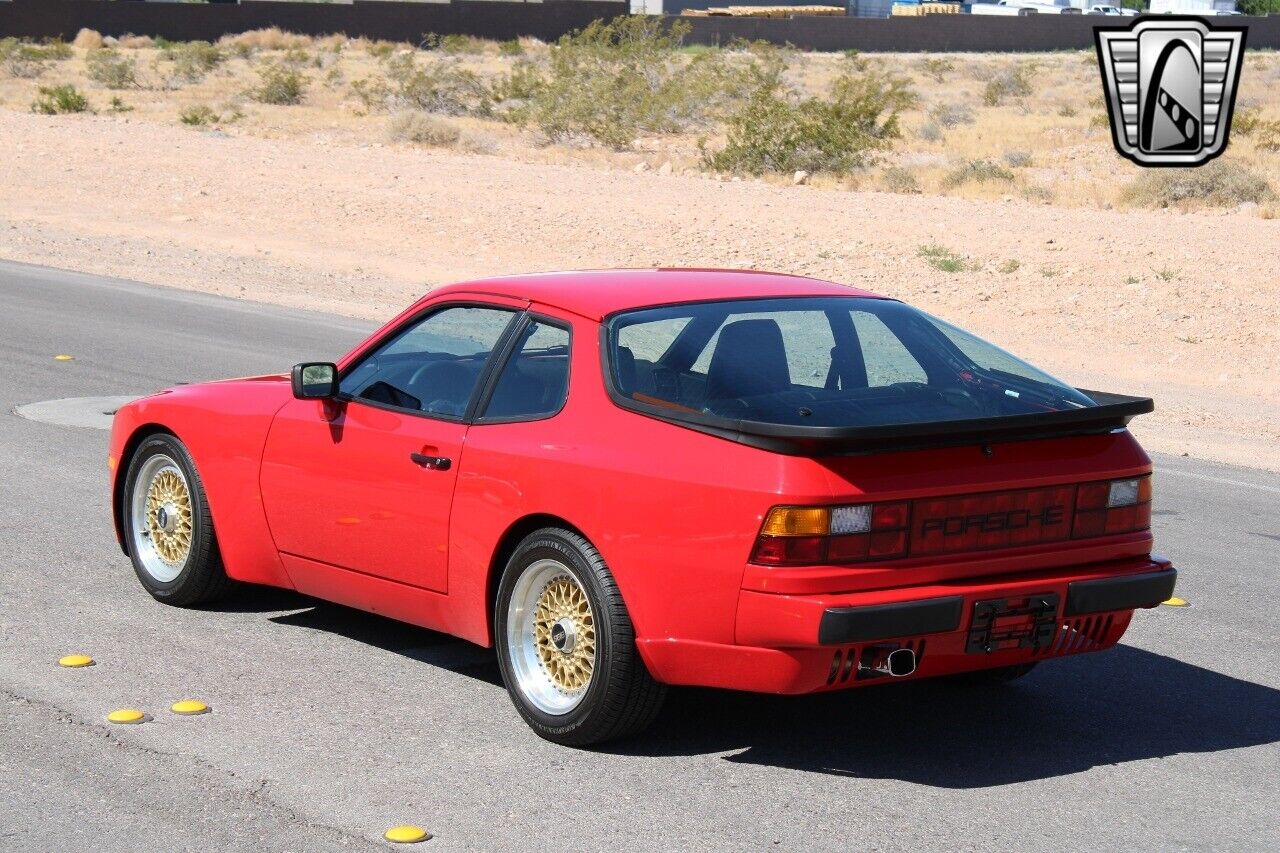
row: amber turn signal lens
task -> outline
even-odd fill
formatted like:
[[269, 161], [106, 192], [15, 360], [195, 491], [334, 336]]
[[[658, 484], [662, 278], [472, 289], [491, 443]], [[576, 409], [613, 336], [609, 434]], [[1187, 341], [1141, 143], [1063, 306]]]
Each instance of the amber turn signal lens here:
[[775, 507], [770, 512], [764, 523], [761, 534], [771, 536], [826, 536], [830, 528], [830, 510], [824, 507]]

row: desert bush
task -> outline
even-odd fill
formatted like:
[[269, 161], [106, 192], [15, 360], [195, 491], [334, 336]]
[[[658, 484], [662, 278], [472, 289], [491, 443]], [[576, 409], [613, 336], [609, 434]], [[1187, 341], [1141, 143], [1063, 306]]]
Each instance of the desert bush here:
[[31, 106], [32, 112], [48, 115], [88, 112], [89, 108], [89, 103], [83, 94], [78, 91], [74, 85], [65, 84], [53, 87], [39, 87], [37, 96]]
[[1247, 136], [1253, 133], [1259, 126], [1264, 121], [1260, 109], [1252, 106], [1241, 106], [1236, 109], [1232, 118], [1231, 131], [1238, 136]]
[[909, 171], [901, 167], [888, 167], [881, 172], [879, 184], [882, 189], [888, 192], [904, 194], [917, 194], [921, 192], [920, 186], [914, 175]]
[[974, 124], [975, 118], [973, 110], [963, 103], [941, 102], [934, 105], [929, 109], [927, 114], [933, 122], [943, 128], [950, 129], [962, 125]]
[[1031, 165], [1033, 158], [1030, 152], [1017, 150], [1005, 151], [1002, 157], [1003, 162], [1008, 166], [1014, 168], [1023, 168]]
[[408, 109], [447, 115], [484, 114], [490, 110], [490, 93], [476, 73], [461, 67], [457, 59], [430, 60], [420, 66], [411, 51], [402, 51], [386, 61], [386, 78], [373, 78], [352, 82], [351, 91], [370, 110]]
[[931, 121], [929, 121], [919, 127], [916, 134], [919, 139], [926, 142], [935, 143], [943, 140], [944, 134], [941, 128], [936, 124]]
[[929, 244], [918, 247], [917, 256], [923, 259], [928, 266], [940, 271], [950, 273], [964, 272], [969, 266], [965, 258], [938, 244]]
[[261, 84], [250, 93], [254, 100], [264, 104], [283, 105], [296, 105], [303, 102], [308, 79], [296, 69], [276, 64], [265, 66], [259, 72]]
[[744, 104], [749, 94], [777, 79], [783, 70], [778, 51], [752, 50], [744, 52], [702, 51], [689, 56], [678, 51], [689, 26], [679, 21], [667, 28], [656, 18], [640, 16], [595, 22], [579, 32], [561, 39], [551, 50], [544, 82], [529, 117], [552, 141], [582, 139], [615, 148], [629, 147], [641, 133], [667, 133], [708, 126]]
[[81, 28], [73, 40], [72, 45], [77, 48], [88, 50], [98, 49], [104, 47], [104, 41], [102, 35], [93, 29]]
[[1275, 194], [1265, 178], [1242, 165], [1231, 161], [1215, 160], [1199, 168], [1145, 170], [1122, 190], [1121, 201], [1131, 205], [1146, 207], [1234, 207], [1246, 202], [1261, 203], [1275, 199]]
[[916, 100], [905, 79], [877, 70], [863, 72], [845, 71], [834, 81], [830, 100], [811, 98], [795, 101], [789, 97], [778, 80], [757, 90], [727, 122], [727, 144], [721, 151], [704, 155], [704, 164], [715, 170], [754, 174], [797, 171], [843, 173], [873, 163], [877, 152], [888, 149], [900, 135], [899, 114]]
[[989, 183], [1007, 183], [1012, 181], [1014, 177], [1010, 171], [999, 165], [988, 160], [979, 159], [967, 162], [956, 167], [945, 175], [942, 181], [943, 188], [951, 189], [970, 183], [984, 184]]
[[921, 72], [932, 78], [936, 82], [940, 83], [944, 82], [947, 78], [955, 69], [954, 64], [949, 60], [937, 58], [926, 58], [921, 60], [918, 66]]
[[415, 111], [405, 111], [392, 116], [388, 122], [387, 137], [390, 142], [418, 144], [439, 147], [451, 147], [459, 141], [462, 134], [459, 128], [444, 118], [426, 113]]
[[86, 58], [87, 75], [92, 80], [112, 90], [118, 90], [137, 86], [136, 71], [136, 64], [133, 58], [124, 56], [115, 48], [102, 48], [90, 51]]
[[218, 123], [221, 117], [208, 106], [203, 104], [199, 104], [185, 107], [179, 114], [179, 121], [185, 125], [197, 127], [208, 126]]
[[524, 47], [519, 40], [513, 39], [508, 41], [503, 41], [498, 43], [498, 51], [501, 56], [520, 56], [524, 55], [525, 51]]
[[225, 60], [225, 54], [219, 47], [204, 41], [191, 41], [172, 45], [163, 52], [165, 57], [173, 63], [175, 76], [189, 82], [198, 82]]
[[0, 39], [0, 69], [10, 76], [23, 79], [33, 79], [40, 76], [48, 67], [50, 63], [63, 58], [60, 51], [51, 45], [39, 45], [12, 37]]
[[538, 98], [542, 93], [546, 85], [545, 77], [537, 64], [521, 56], [513, 62], [509, 73], [498, 77], [490, 84], [489, 94], [492, 104], [492, 109], [496, 117], [518, 124], [524, 124], [530, 119]]
[[119, 114], [133, 111], [134, 107], [130, 106], [118, 96], [112, 96], [109, 103], [108, 108], [108, 112]]
[[238, 34], [223, 36], [218, 44], [238, 52], [246, 50], [251, 53], [255, 51], [280, 51], [292, 49], [304, 49], [313, 45], [313, 40], [307, 36], [284, 32], [276, 27], [272, 27]]
[[457, 55], [464, 54], [482, 54], [485, 50], [486, 42], [473, 36], [461, 34], [438, 35], [433, 33], [425, 36], [421, 45], [424, 50], [439, 50], [445, 53]]
[[146, 49], [154, 46], [155, 42], [150, 36], [127, 34], [116, 39], [116, 46], [129, 49]]
[[1251, 134], [1256, 149], [1273, 153], [1280, 150], [1280, 122], [1274, 121], [1263, 121], [1257, 126]]
[[1060, 117], [1069, 118], [1077, 115], [1077, 109], [1072, 105], [1068, 103], [1064, 103], [1059, 106], [1057, 113]]
[[1020, 98], [1031, 94], [1032, 90], [1029, 69], [1023, 65], [997, 70], [986, 83], [983, 96], [984, 103], [990, 106], [997, 106], [1003, 103], [1007, 98]]

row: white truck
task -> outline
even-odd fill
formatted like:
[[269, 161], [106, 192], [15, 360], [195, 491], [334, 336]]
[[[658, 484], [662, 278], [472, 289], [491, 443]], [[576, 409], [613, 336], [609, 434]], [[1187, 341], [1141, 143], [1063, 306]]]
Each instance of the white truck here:
[[1028, 0], [1001, 0], [995, 3], [975, 3], [970, 6], [970, 13], [977, 15], [997, 15], [1020, 16], [1036, 14], [1081, 14], [1082, 10], [1069, 5], [1067, 0], [1036, 2]]

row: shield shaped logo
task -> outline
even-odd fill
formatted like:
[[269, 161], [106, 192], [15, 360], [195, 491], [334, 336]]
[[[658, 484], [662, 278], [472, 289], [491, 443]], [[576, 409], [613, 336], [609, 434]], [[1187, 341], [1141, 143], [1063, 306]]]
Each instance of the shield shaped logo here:
[[1162, 15], [1158, 18], [1140, 18], [1127, 27], [1096, 27], [1095, 39], [1114, 144], [1121, 155], [1142, 166], [1200, 166], [1222, 153], [1227, 144], [1247, 27], [1214, 27], [1201, 18]]

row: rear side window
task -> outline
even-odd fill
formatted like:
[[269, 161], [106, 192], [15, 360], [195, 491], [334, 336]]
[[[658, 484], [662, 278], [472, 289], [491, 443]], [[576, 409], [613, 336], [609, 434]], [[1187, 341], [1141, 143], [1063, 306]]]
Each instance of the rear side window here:
[[856, 297], [812, 298], [807, 297], [694, 303], [624, 313], [609, 319], [607, 345], [614, 392], [626, 400], [675, 413], [800, 426], [858, 427], [950, 421], [1073, 409], [1096, 405], [1090, 398], [987, 342], [897, 301]]
[[526, 327], [501, 373], [482, 417], [486, 420], [525, 420], [551, 416], [562, 408], [567, 398], [569, 371], [570, 335], [568, 329], [548, 322], [535, 320]]

